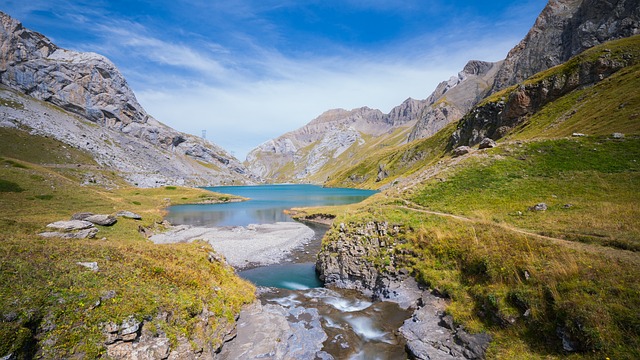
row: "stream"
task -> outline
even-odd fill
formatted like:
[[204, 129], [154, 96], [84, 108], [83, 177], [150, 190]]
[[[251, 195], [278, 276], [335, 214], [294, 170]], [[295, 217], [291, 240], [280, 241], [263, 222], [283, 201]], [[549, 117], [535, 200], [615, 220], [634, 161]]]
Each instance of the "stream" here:
[[[321, 350], [335, 359], [406, 359], [405, 344], [397, 334], [397, 330], [411, 313], [390, 302], [372, 301], [356, 291], [324, 288], [315, 271], [315, 260], [321, 246], [321, 240], [328, 229], [326, 225], [306, 223], [315, 233], [311, 241], [298, 248], [283, 262], [273, 265], [243, 269], [238, 274], [258, 286], [258, 298], [263, 305], [278, 305], [289, 311], [300, 308], [317, 312], [326, 337]], [[303, 206], [339, 205], [359, 202], [375, 192], [351, 189], [331, 189], [308, 185], [264, 185], [260, 186], [224, 187], [206, 188], [214, 191], [247, 197], [252, 199], [246, 202], [205, 205], [184, 205], [170, 207], [167, 219], [173, 224], [219, 227], [224, 226], [247, 226], [251, 224], [260, 224], [293, 221], [283, 210]]]

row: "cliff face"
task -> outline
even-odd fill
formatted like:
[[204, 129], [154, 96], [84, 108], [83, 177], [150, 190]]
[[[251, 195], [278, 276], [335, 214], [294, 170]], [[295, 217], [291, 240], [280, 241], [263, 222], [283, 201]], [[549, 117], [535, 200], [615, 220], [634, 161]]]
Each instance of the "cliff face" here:
[[533, 27], [522, 41], [510, 51], [497, 74], [493, 88], [494, 92], [518, 83], [539, 72], [560, 64], [587, 49], [607, 41], [619, 38], [627, 37], [640, 33], [640, 5], [637, 0], [616, 0], [612, 1], [592, 0], [551, 0], [537, 19]]
[[[20, 124], [54, 137], [92, 153], [100, 164], [112, 167], [122, 172], [126, 179], [141, 186], [152, 186], [171, 183], [198, 185], [210, 185], [233, 181], [240, 183], [251, 181], [244, 166], [218, 146], [197, 137], [179, 132], [159, 122], [149, 115], [137, 101], [125, 79], [112, 62], [100, 55], [92, 53], [80, 53], [59, 48], [43, 35], [24, 28], [20, 22], [0, 11], [0, 84], [36, 99], [55, 105], [65, 111], [77, 115], [81, 118], [74, 118], [57, 111], [51, 111], [47, 114], [37, 113], [26, 116], [30, 109], [41, 106], [22, 98], [20, 103], [30, 103], [24, 108], [24, 113], [3, 109], [12, 120], [6, 123]], [[97, 125], [101, 131], [73, 133], [83, 127], [74, 123], [85, 120]], [[116, 138], [115, 144], [127, 144], [125, 149], [116, 149], [106, 144], [102, 137]], [[82, 141], [68, 141], [82, 136]], [[145, 159], [149, 161], [137, 162], [135, 158]], [[57, 116], [57, 120], [52, 120], [51, 116]]]
[[639, 57], [638, 48], [640, 41], [640, 34], [633, 37], [591, 49], [573, 58], [568, 62], [562, 65], [548, 70], [531, 78], [517, 86], [496, 94], [469, 112], [459, 123], [449, 142], [449, 149], [459, 146], [471, 146], [477, 144], [485, 138], [496, 140], [504, 136], [516, 127], [527, 122], [528, 118], [548, 104], [568, 94], [574, 90], [590, 86], [602, 81], [623, 68], [636, 65]]
[[349, 160], [356, 161], [379, 140], [399, 129], [409, 129], [424, 106], [422, 101], [407, 99], [403, 104], [393, 109], [388, 115], [378, 110], [365, 107], [352, 110], [335, 109], [327, 111], [301, 128], [264, 143], [249, 153], [245, 163], [251, 172], [258, 176], [280, 182], [287, 181], [299, 182], [303, 181], [322, 182], [333, 172], [346, 165]]

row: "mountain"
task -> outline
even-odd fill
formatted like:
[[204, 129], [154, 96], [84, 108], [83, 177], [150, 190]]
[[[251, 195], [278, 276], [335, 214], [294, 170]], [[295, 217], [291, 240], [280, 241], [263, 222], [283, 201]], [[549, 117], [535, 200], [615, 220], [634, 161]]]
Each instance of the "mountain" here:
[[[439, 84], [434, 92], [425, 100], [408, 99], [385, 115], [378, 110], [365, 107], [349, 111], [342, 109], [329, 110], [299, 129], [263, 143], [248, 154], [245, 164], [255, 175], [273, 182], [310, 182], [321, 183], [338, 172], [357, 163], [364, 157], [381, 149], [399, 145], [409, 141], [431, 136], [450, 123], [458, 120], [489, 91], [500, 63], [495, 63], [471, 60], [459, 74]], [[385, 178], [385, 170], [382, 166], [379, 170], [379, 178]]]
[[[103, 56], [93, 53], [82, 53], [59, 48], [43, 35], [27, 29], [18, 21], [0, 11], [0, 82], [4, 87], [2, 91], [5, 96], [20, 104], [20, 108], [0, 107], [4, 117], [3, 126], [19, 127], [38, 134], [52, 136], [76, 147], [87, 150], [94, 156], [100, 165], [116, 170], [130, 183], [146, 187], [168, 184], [209, 185], [228, 183], [248, 183], [253, 181], [245, 167], [236, 159], [221, 148], [203, 139], [177, 131], [163, 124], [148, 114], [138, 102], [125, 79], [113, 63]], [[28, 96], [15, 95], [11, 90]]]
[[497, 74], [492, 91], [498, 91], [520, 82], [534, 74], [565, 62], [575, 55], [587, 49], [610, 40], [627, 37], [640, 33], [640, 3], [636, 0], [617, 0], [613, 1], [591, 0], [551, 0], [543, 10], [530, 30], [523, 40], [510, 51]]
[[404, 103], [394, 109], [387, 115], [378, 110], [365, 107], [351, 110], [337, 109], [327, 111], [303, 127], [262, 144], [248, 154], [245, 163], [250, 171], [260, 177], [276, 182], [322, 182], [337, 169], [357, 163], [362, 153], [377, 148], [399, 144], [406, 139], [406, 135], [424, 106], [424, 102], [408, 98]]

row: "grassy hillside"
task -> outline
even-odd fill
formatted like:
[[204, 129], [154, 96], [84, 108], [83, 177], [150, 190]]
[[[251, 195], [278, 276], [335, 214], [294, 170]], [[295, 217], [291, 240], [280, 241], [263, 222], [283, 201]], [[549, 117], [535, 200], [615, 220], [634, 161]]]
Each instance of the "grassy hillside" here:
[[[202, 243], [162, 245], [154, 245], [140, 234], [139, 228], [157, 228], [162, 218], [162, 208], [169, 204], [190, 203], [214, 199], [220, 196], [203, 190], [169, 187], [154, 189], [121, 188], [113, 190], [91, 185], [80, 186], [81, 179], [99, 174], [114, 184], [124, 183], [107, 169], [102, 169], [86, 154], [49, 138], [32, 136], [20, 130], [0, 128], [0, 318], [0, 356], [14, 354], [12, 358], [27, 359], [37, 355], [46, 358], [97, 357], [105, 354], [103, 326], [108, 322], [121, 323], [130, 316], [143, 321], [158, 334], [165, 334], [175, 346], [180, 338], [190, 339], [194, 349], [208, 341], [218, 345], [222, 340], [223, 329], [235, 319], [241, 305], [253, 300], [253, 287], [236, 276], [231, 268], [208, 260], [210, 246]], [[38, 237], [37, 233], [45, 230], [45, 225], [51, 222], [70, 218], [73, 213], [84, 211], [111, 214], [119, 210], [131, 210], [143, 216], [141, 221], [119, 218], [113, 227], [100, 227], [96, 239], [68, 240]], [[212, 332], [203, 330], [198, 321], [205, 309], [209, 311]], [[76, 263], [94, 261], [98, 263], [99, 271], [94, 272]]]
[[[324, 241], [337, 237], [337, 223], [363, 223], [380, 220], [403, 225], [407, 230], [393, 251], [371, 261], [381, 270], [407, 268], [418, 280], [448, 297], [447, 313], [472, 332], [487, 331], [495, 338], [488, 351], [487, 358], [504, 359], [570, 358], [581, 359], [640, 359], [640, 282], [637, 275], [640, 271], [640, 145], [640, 71], [637, 61], [627, 58], [639, 54], [638, 37], [605, 44], [566, 64], [537, 75], [527, 82], [548, 81], [584, 61], [623, 54], [630, 65], [592, 86], [581, 87], [542, 106], [503, 137], [494, 149], [478, 150], [461, 157], [451, 157], [448, 143], [457, 125], [450, 126], [433, 137], [375, 154], [354, 167], [335, 176], [329, 185], [375, 187], [391, 184], [390, 188], [357, 207], [310, 210], [337, 216], [335, 226]], [[380, 183], [374, 180], [380, 163], [386, 165], [390, 176]], [[501, 101], [512, 88], [481, 103]], [[547, 205], [546, 212], [531, 209], [540, 202]], [[613, 132], [624, 133], [624, 138], [613, 138]], [[586, 137], [571, 137], [574, 132], [585, 133]]]

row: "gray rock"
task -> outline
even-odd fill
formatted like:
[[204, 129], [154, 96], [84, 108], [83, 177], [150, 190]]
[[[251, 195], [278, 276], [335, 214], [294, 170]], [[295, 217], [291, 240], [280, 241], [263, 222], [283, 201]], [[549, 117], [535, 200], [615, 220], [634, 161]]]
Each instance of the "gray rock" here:
[[46, 227], [61, 230], [67, 232], [80, 230], [87, 229], [94, 227], [94, 224], [90, 222], [81, 220], [70, 220], [68, 221], [59, 221], [52, 223], [48, 224]]
[[539, 203], [529, 208], [530, 211], [545, 211], [549, 208], [548, 207], [546, 203]]
[[117, 218], [118, 217], [122, 217], [130, 219], [139, 220], [143, 219], [142, 218], [141, 216], [137, 214], [130, 211], [120, 211], [116, 213]]
[[575, 132], [571, 134], [573, 135], [571, 136], [576, 137], [585, 137], [586, 135], [587, 134]]
[[97, 262], [77, 262], [78, 265], [85, 267], [95, 272], [99, 271], [99, 268]]
[[43, 232], [37, 235], [47, 238], [77, 239], [94, 238], [99, 230], [95, 228], [88, 228], [90, 229], [85, 229], [77, 231], [69, 232]]
[[462, 156], [471, 152], [471, 148], [468, 146], [459, 146], [453, 150], [453, 155], [456, 157]]
[[95, 214], [97, 215], [92, 215], [85, 218], [85, 221], [87, 221], [97, 225], [106, 226], [110, 226], [114, 225], [117, 221], [117, 219], [116, 218], [109, 215], [99, 214]]
[[491, 339], [489, 335], [484, 333], [471, 335], [459, 327], [455, 327], [451, 316], [445, 315], [443, 311], [445, 304], [444, 300], [426, 292], [422, 296], [422, 307], [416, 310], [411, 318], [406, 320], [399, 330], [400, 334], [405, 337], [407, 344], [407, 349], [412, 358], [423, 359], [447, 360], [452, 359], [482, 359]]
[[493, 148], [497, 146], [497, 143], [493, 140], [489, 138], [485, 138], [479, 143], [478, 148], [481, 149]]
[[328, 338], [322, 327], [317, 309], [307, 309], [295, 306], [288, 308], [274, 304], [261, 305], [258, 301], [242, 310], [237, 325], [237, 334], [233, 341], [226, 343], [219, 354], [219, 359], [260, 359], [264, 358], [275, 359], [313, 359], [317, 357], [326, 358], [328, 354], [322, 352], [323, 342]]
[[521, 82], [534, 74], [565, 62], [574, 56], [591, 47], [614, 39], [627, 37], [640, 33], [640, 7], [637, 0], [621, 0], [613, 1], [591, 0], [556, 0], [549, 1], [524, 39], [510, 51], [503, 63], [496, 77], [493, 87], [492, 92], [496, 92]]
[[93, 213], [89, 212], [80, 212], [72, 215], [71, 220], [87, 220], [85, 219], [91, 216], [94, 215]]
[[624, 139], [625, 135], [621, 133], [617, 133], [617, 132], [612, 134], [612, 138], [617, 139]]

